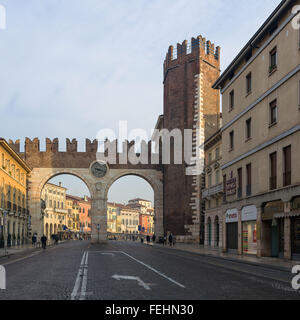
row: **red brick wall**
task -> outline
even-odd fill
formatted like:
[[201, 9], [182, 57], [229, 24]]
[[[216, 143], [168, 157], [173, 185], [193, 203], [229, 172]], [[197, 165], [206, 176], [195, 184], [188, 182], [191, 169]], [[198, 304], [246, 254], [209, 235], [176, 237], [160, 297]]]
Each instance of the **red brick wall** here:
[[[211, 126], [206, 126], [205, 135], [208, 136], [218, 129], [218, 118], [220, 110], [220, 98], [219, 91], [211, 88], [213, 84], [219, 76], [220, 72], [220, 52], [219, 47], [215, 50], [213, 45], [201, 37], [192, 40], [193, 45], [191, 53], [186, 54], [186, 41], [181, 45], [177, 45], [177, 51], [180, 52], [176, 59], [172, 59], [172, 47], [170, 47], [164, 65], [164, 128], [171, 130], [178, 128], [183, 131], [185, 129], [193, 129], [194, 122], [194, 108], [196, 92], [195, 76], [202, 72], [204, 81], [203, 94], [203, 103], [205, 107], [204, 116], [205, 121], [209, 122]], [[176, 235], [190, 235], [185, 226], [193, 224], [193, 212], [190, 205], [192, 194], [195, 190], [192, 186], [192, 176], [186, 176], [186, 165], [171, 165], [164, 166], [164, 222], [165, 232], [169, 231]], [[207, 55], [207, 45], [211, 52]]]

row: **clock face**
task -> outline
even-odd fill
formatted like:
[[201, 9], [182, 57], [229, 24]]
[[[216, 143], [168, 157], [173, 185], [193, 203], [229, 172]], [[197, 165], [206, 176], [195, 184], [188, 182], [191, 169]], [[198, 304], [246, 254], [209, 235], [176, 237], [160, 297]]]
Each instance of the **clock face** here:
[[96, 162], [92, 165], [91, 170], [91, 171], [94, 176], [98, 178], [102, 178], [103, 177], [107, 174], [108, 168], [107, 169], [107, 164], [103, 162]]

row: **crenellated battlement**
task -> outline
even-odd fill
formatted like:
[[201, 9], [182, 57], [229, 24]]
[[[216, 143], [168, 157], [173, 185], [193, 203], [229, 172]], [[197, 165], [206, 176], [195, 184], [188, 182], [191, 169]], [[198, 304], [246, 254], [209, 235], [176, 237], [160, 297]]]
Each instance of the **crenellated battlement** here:
[[[135, 141], [123, 141], [121, 149], [119, 146], [118, 140], [110, 141], [109, 140], [103, 141], [102, 152], [100, 152], [101, 147], [97, 139], [94, 140], [86, 139], [85, 144], [85, 151], [78, 151], [78, 141], [75, 139], [66, 139], [66, 151], [59, 151], [59, 138], [52, 139], [46, 138], [46, 147], [44, 151], [40, 149], [41, 144], [39, 139], [35, 137], [32, 141], [30, 138], [25, 138], [25, 150], [22, 154], [25, 160], [31, 168], [37, 167], [44, 168], [52, 167], [55, 168], [66, 167], [66, 165], [71, 168], [84, 168], [89, 167], [92, 162], [96, 160], [103, 160], [113, 165], [160, 165], [162, 162], [162, 157], [161, 153], [152, 153], [154, 141], [142, 141], [136, 146]], [[9, 140], [9, 144], [17, 153], [21, 154], [20, 149], [20, 140], [16, 140], [16, 142]], [[158, 150], [162, 150], [161, 143]], [[135, 152], [138, 148], [139, 152]]]
[[213, 65], [219, 68], [220, 66], [220, 48], [218, 45], [217, 47], [208, 40], [200, 35], [196, 38], [192, 38], [190, 43], [186, 40], [182, 42], [182, 44], [178, 43], [176, 49], [172, 46], [169, 47], [164, 63], [164, 72], [166, 73], [169, 68], [181, 63], [187, 59], [196, 58], [200, 58], [204, 59]]

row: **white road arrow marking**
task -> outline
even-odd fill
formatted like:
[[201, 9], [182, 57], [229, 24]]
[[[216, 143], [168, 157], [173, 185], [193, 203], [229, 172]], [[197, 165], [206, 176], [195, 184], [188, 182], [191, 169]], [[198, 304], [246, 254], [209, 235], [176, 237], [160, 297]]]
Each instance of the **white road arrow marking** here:
[[129, 276], [114, 275], [113, 277], [112, 275], [112, 278], [119, 281], [122, 280], [130, 280], [137, 281], [140, 286], [144, 287], [145, 290], [151, 290], [151, 289], [148, 284], [144, 283], [139, 277]]

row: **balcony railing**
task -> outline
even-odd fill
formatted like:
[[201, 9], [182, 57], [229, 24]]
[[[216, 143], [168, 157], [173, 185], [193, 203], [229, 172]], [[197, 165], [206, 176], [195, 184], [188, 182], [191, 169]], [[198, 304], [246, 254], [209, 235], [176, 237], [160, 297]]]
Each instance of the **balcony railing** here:
[[219, 184], [214, 186], [207, 189], [202, 192], [202, 197], [205, 198], [217, 195], [218, 194], [222, 194], [223, 192], [223, 183], [221, 183]]
[[284, 186], [288, 186], [291, 185], [291, 172], [289, 171], [290, 172], [285, 172], [283, 175], [283, 180]]
[[270, 177], [270, 190], [274, 190], [277, 189], [277, 176], [273, 176], [275, 177]]

